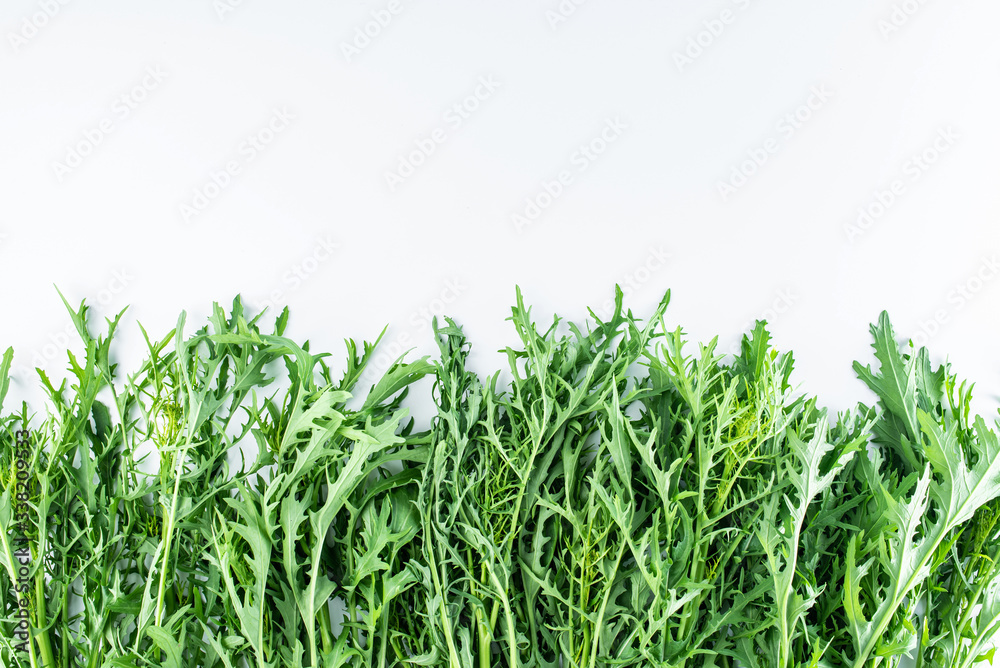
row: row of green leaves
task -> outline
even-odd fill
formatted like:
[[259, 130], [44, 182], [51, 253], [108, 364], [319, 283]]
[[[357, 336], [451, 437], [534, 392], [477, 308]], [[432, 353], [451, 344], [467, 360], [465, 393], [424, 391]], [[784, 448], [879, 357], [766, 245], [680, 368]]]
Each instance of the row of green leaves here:
[[[185, 315], [164, 339], [145, 338], [149, 355], [136, 373], [119, 375], [110, 348], [121, 314], [93, 339], [85, 306], [67, 307], [83, 343], [83, 357], [69, 354], [70, 379], [57, 385], [38, 370], [50, 404], [42, 419], [22, 410], [0, 416], [0, 666], [170, 667], [391, 666], [586, 668], [617, 666], [773, 668], [900, 665], [907, 655], [919, 666], [964, 667], [992, 659], [991, 638], [1000, 627], [1000, 439], [980, 417], [970, 417], [971, 386], [959, 383], [946, 364], [933, 369], [926, 349], [900, 349], [886, 314], [871, 328], [878, 368], [854, 365], [879, 402], [833, 416], [791, 387], [792, 356], [774, 351], [763, 322], [743, 339], [740, 354], [727, 361], [713, 341], [692, 351], [680, 329], [666, 329], [667, 294], [646, 322], [623, 309], [620, 290], [610, 319], [538, 327], [519, 293], [510, 318], [520, 342], [507, 350], [509, 383], [468, 370], [469, 343], [454, 320], [435, 327], [439, 359], [397, 360], [372, 388], [357, 387], [376, 346], [348, 341], [346, 370], [337, 380], [323, 358], [286, 337], [287, 309], [267, 335], [237, 297], [228, 313], [216, 304], [207, 326], [185, 336]], [[31, 432], [30, 592], [15, 592], [20, 564], [14, 555], [15, 431]], [[436, 417], [422, 430], [407, 415], [408, 391], [424, 377], [431, 381]], [[24, 653], [15, 636], [19, 597], [29, 598], [33, 639]], [[0, 405], [8, 392], [12, 350], [0, 362]]]

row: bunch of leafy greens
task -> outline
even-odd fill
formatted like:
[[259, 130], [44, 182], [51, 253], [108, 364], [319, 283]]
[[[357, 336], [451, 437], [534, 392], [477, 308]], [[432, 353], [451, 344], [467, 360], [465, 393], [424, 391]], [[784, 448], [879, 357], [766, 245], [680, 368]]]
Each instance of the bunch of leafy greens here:
[[[908, 665], [963, 668], [992, 660], [991, 638], [1000, 627], [1000, 439], [981, 417], [970, 417], [971, 386], [958, 382], [946, 365], [933, 369], [926, 349], [900, 349], [885, 313], [872, 328], [877, 370], [855, 363], [856, 372], [879, 400], [834, 417], [791, 387], [792, 357], [775, 351], [760, 321], [731, 360], [716, 351], [716, 340], [694, 348], [663, 322], [669, 293], [645, 322], [623, 309], [620, 289], [610, 319], [537, 326], [518, 291], [511, 317], [519, 342], [506, 350], [510, 383], [468, 369], [469, 343], [454, 320], [435, 327], [439, 359], [396, 360], [372, 387], [358, 387], [376, 346], [348, 341], [346, 371], [338, 380], [320, 355], [286, 337], [287, 309], [267, 335], [237, 297], [228, 313], [216, 304], [207, 326], [185, 335], [185, 315], [162, 341], [145, 336], [148, 357], [134, 374], [119, 374], [110, 346], [122, 314], [93, 339], [85, 306], [67, 307], [83, 342], [84, 356], [69, 355], [70, 379], [57, 385], [38, 370], [50, 406], [40, 420], [27, 409], [0, 415], [0, 666], [222, 668], [420, 666], [463, 668], [729, 667], [770, 668]], [[408, 416], [410, 386], [426, 377], [434, 406], [437, 414], [422, 432]], [[0, 405], [8, 392], [12, 350], [0, 361]], [[19, 430], [27, 430], [29, 459], [14, 447]], [[26, 523], [15, 517], [15, 507], [29, 508]]]

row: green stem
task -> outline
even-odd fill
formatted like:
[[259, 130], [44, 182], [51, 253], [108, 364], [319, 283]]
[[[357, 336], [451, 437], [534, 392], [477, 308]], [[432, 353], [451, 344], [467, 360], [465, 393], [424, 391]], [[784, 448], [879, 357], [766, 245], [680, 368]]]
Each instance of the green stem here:
[[[707, 557], [708, 547], [702, 543], [702, 536], [705, 528], [707, 517], [705, 505], [707, 471], [709, 462], [705, 462], [704, 454], [707, 446], [701, 434], [700, 420], [696, 414], [695, 419], [696, 430], [695, 445], [698, 459], [699, 483], [697, 502], [697, 515], [694, 542], [696, 554], [691, 566], [691, 574], [692, 582], [699, 583], [704, 575], [704, 564]], [[685, 641], [693, 630], [696, 615], [703, 601], [705, 595], [704, 591], [686, 604], [678, 634], [678, 640]]]
[[429, 558], [429, 565], [435, 591], [439, 600], [439, 613], [449, 653], [449, 668], [463, 668], [459, 658], [447, 612], [445, 595], [442, 587], [438, 566], [434, 557], [435, 546], [431, 541], [432, 531], [429, 521], [425, 516], [424, 529], [428, 543], [427, 554]]
[[320, 609], [320, 631], [324, 655], [332, 651], [332, 634], [331, 619], [329, 609], [329, 601]]
[[[68, 646], [69, 634], [65, 631], [70, 628], [70, 623], [68, 611], [69, 587], [65, 587], [63, 593], [61, 603], [62, 623], [61, 656], [63, 668], [69, 668], [69, 648]], [[66, 574], [66, 556], [63, 554], [62, 565], [62, 572]], [[100, 652], [95, 652], [96, 656]]]
[[384, 598], [384, 581], [383, 584], [383, 605], [385, 606], [379, 620], [380, 630], [379, 668], [387, 668], [386, 658], [390, 638], [388, 622], [389, 620], [390, 609]]
[[[703, 513], [699, 512], [696, 527], [694, 543], [697, 551], [691, 567], [691, 578], [694, 583], [700, 582], [703, 576], [704, 563], [707, 556], [707, 546], [702, 544], [703, 524]], [[697, 596], [686, 605], [678, 633], [678, 640], [683, 642], [693, 630], [694, 619], [703, 599], [704, 593]]]
[[[478, 645], [479, 643], [479, 668], [490, 668], [492, 633], [492, 627], [488, 626], [481, 607], [477, 607], [476, 612], [476, 617], [479, 634]], [[487, 576], [486, 567], [484, 563], [481, 567], [481, 579], [485, 580]]]
[[[41, 630], [35, 637], [38, 644], [41, 664], [45, 668], [56, 668], [56, 663], [53, 654], [49, 636], [47, 630], [43, 630], [46, 624], [44, 569], [40, 567], [35, 577], [35, 596], [36, 628]], [[36, 550], [36, 559], [40, 559], [41, 555]]]
[[171, 552], [172, 535], [174, 527], [174, 520], [176, 513], [181, 475], [181, 468], [184, 457], [184, 453], [178, 453], [175, 469], [174, 487], [169, 515], [165, 518], [163, 543], [164, 547], [158, 588], [155, 626], [161, 626], [164, 610], [164, 600], [167, 574]]
[[507, 668], [516, 668], [520, 665], [516, 640], [515, 630], [515, 626], [509, 602], [506, 596], [506, 592], [493, 570], [489, 568], [489, 573], [492, 583], [497, 589], [501, 597], [504, 609], [505, 619], [508, 629], [508, 639], [510, 660]]

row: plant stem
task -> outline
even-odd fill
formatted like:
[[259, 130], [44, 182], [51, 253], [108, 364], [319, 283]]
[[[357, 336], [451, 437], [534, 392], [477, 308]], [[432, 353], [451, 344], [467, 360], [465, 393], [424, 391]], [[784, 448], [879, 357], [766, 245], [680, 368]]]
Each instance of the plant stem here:
[[321, 638], [324, 654], [329, 653], [332, 649], [332, 635], [331, 618], [329, 608], [329, 602], [320, 609], [320, 628]]
[[163, 543], [164, 547], [163, 562], [161, 566], [157, 598], [157, 604], [155, 618], [155, 626], [161, 626], [164, 610], [164, 600], [167, 574], [172, 547], [172, 536], [178, 500], [182, 466], [187, 447], [191, 444], [188, 442], [183, 452], [175, 453], [176, 460], [174, 482], [170, 511], [164, 522], [164, 532]]
[[[43, 629], [46, 625], [46, 619], [44, 569], [40, 567], [35, 577], [35, 598], [36, 628], [41, 631], [35, 636], [39, 646], [41, 665], [45, 668], [56, 668], [56, 663], [53, 654], [48, 631]], [[36, 549], [36, 559], [41, 559], [41, 554]]]
[[[479, 668], [490, 668], [491, 650], [491, 627], [487, 626], [482, 607], [477, 607], [476, 612], [476, 619], [479, 632], [478, 645], [479, 643]], [[487, 572], [485, 564], [481, 565], [480, 579], [485, 580], [487, 576]]]

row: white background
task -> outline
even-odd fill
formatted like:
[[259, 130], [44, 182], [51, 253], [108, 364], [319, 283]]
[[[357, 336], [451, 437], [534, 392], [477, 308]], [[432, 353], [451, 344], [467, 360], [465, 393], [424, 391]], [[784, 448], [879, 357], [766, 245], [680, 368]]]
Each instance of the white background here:
[[[373, 339], [388, 323], [387, 344], [428, 354], [434, 349], [426, 314], [447, 313], [462, 323], [475, 344], [477, 369], [486, 373], [505, 363], [496, 350], [515, 342], [507, 318], [518, 284], [543, 321], [556, 311], [575, 320], [602, 306], [621, 282], [636, 314], [647, 314], [668, 287], [673, 295], [666, 322], [728, 350], [756, 317], [767, 317], [779, 348], [796, 352], [796, 381], [835, 410], [872, 398], [851, 369], [852, 359], [871, 361], [868, 326], [887, 308], [901, 337], [929, 342], [935, 361], [949, 357], [960, 376], [977, 380], [981, 410], [994, 413], [1000, 388], [998, 179], [1000, 4], [986, 0], [695, 1], [513, 0], [492, 3], [411, 1], [176, 0], [172, 2], [5, 0], [0, 8], [0, 345], [16, 347], [14, 397], [38, 397], [34, 366], [62, 376], [69, 321], [53, 284], [74, 304], [85, 298], [104, 316], [129, 306], [117, 349], [124, 368], [132, 368], [144, 352], [135, 319], [162, 337], [186, 308], [190, 328], [201, 325], [214, 300], [228, 306], [238, 292], [253, 307], [290, 305], [289, 335], [341, 356], [343, 337]], [[220, 175], [232, 161], [240, 173]]]
[[[997, 331], [998, 171], [1000, 42], [994, 37], [1000, 5], [984, 0], [833, 3], [751, 0], [705, 2], [509, 1], [502, 3], [187, 0], [168, 3], [4, 0], [0, 14], [0, 282], [4, 286], [0, 343], [16, 347], [17, 393], [33, 389], [35, 365], [61, 374], [69, 321], [53, 283], [75, 304], [85, 298], [104, 316], [129, 306], [118, 349], [126, 367], [143, 353], [135, 318], [155, 334], [166, 334], [183, 308], [199, 326], [215, 300], [227, 305], [238, 292], [253, 306], [291, 306], [289, 334], [340, 356], [343, 337], [372, 339], [388, 324], [387, 343], [423, 354], [434, 350], [425, 312], [446, 313], [466, 326], [483, 372], [504, 364], [497, 350], [514, 341], [507, 317], [518, 284], [543, 321], [555, 311], [578, 320], [610, 299], [615, 282], [627, 287], [627, 305], [643, 315], [671, 288], [667, 323], [728, 350], [756, 317], [767, 317], [778, 345], [797, 354], [796, 380], [836, 410], [871, 398], [850, 367], [853, 359], [870, 360], [868, 324], [888, 308], [900, 337], [929, 342], [936, 360], [950, 357], [960, 375], [977, 380], [982, 410], [994, 412], [1000, 367]], [[234, 177], [221, 174], [231, 161], [240, 168]], [[881, 214], [859, 221], [859, 207]]]

